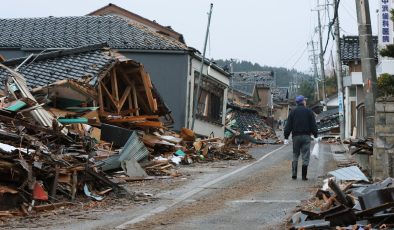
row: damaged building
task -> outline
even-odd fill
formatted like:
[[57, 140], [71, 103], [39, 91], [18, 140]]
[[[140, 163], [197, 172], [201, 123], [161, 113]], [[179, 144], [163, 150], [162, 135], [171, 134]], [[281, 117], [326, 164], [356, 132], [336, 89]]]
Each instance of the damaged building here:
[[[145, 70], [150, 73], [150, 78], [170, 110], [174, 121], [173, 128], [178, 131], [183, 127], [190, 127], [192, 118], [194, 93], [197, 86], [199, 71], [202, 59], [200, 54], [197, 50], [186, 46], [183, 42], [155, 31], [141, 24], [116, 16], [78, 16], [73, 17], [22, 18], [18, 19], [0, 19], [1, 30], [0, 35], [0, 53], [6, 60], [24, 57], [32, 53], [42, 54], [52, 50], [70, 49], [104, 43], [111, 49], [115, 50], [126, 58], [143, 64]], [[195, 127], [195, 131], [199, 134], [207, 136], [212, 133], [216, 136], [222, 137], [224, 133], [225, 116], [227, 96], [227, 90], [229, 83], [229, 74], [209, 61], [205, 61], [203, 71], [202, 91], [199, 99]], [[129, 108], [127, 99], [122, 100], [122, 94], [118, 94], [123, 105]], [[117, 104], [118, 102], [109, 100], [106, 104]], [[149, 106], [154, 106], [151, 101]]]

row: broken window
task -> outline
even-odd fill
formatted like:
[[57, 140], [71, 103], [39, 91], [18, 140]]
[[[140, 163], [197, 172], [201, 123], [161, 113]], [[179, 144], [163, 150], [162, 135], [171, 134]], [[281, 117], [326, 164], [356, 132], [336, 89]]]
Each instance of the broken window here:
[[[223, 100], [225, 85], [214, 79], [204, 76], [203, 77], [202, 82], [198, 99], [197, 112], [196, 117], [200, 119], [216, 123], [222, 125], [222, 120]], [[197, 90], [199, 73], [195, 71], [195, 93]]]

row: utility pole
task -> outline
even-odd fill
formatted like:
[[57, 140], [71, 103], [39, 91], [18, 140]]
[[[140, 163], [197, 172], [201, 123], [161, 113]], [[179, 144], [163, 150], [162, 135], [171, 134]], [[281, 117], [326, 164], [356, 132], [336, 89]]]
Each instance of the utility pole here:
[[375, 117], [376, 83], [377, 79], [376, 74], [376, 67], [374, 53], [372, 34], [370, 15], [369, 6], [369, 0], [355, 0], [356, 2], [357, 16], [359, 36], [360, 53], [361, 59], [363, 81], [364, 85], [365, 103], [366, 134], [366, 137], [374, 137], [375, 131]]
[[343, 97], [342, 70], [341, 55], [340, 44], [340, 40], [339, 13], [338, 11], [339, 7], [339, 0], [334, 0], [334, 32], [336, 43], [336, 63], [337, 65], [336, 72], [338, 91], [338, 104], [340, 128], [340, 136], [341, 140], [344, 140], [345, 136], [345, 128], [343, 102]]
[[319, 82], [318, 76], [317, 63], [315, 51], [316, 51], [314, 46], [314, 42], [311, 38], [311, 42], [310, 43], [312, 47], [312, 59], [311, 59], [313, 66], [314, 76], [315, 80], [316, 88], [317, 101], [320, 101], [320, 97]]
[[193, 102], [194, 102], [193, 109], [191, 129], [192, 130], [194, 131], [194, 126], [197, 112], [198, 102], [200, 94], [200, 87], [202, 83], [203, 73], [202, 75], [205, 58], [206, 49], [209, 32], [211, 18], [213, 5], [211, 2], [210, 6], [210, 10], [208, 16], [208, 20], [205, 38], [204, 45], [203, 53], [199, 75], [198, 85], [197, 86], [197, 90], [194, 95]]
[[324, 62], [324, 58], [322, 36], [322, 32], [320, 14], [320, 9], [317, 10], [318, 14], [318, 30], [319, 34], [320, 52], [319, 56], [320, 58], [320, 67], [322, 83], [323, 98], [324, 104], [323, 111], [326, 111], [327, 109], [326, 105], [326, 101], [325, 82], [325, 75]]

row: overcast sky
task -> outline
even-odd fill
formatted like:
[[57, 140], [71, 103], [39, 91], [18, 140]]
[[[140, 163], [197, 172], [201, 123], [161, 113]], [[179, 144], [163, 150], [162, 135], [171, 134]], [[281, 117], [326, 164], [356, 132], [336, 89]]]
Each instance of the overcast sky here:
[[[312, 67], [308, 58], [311, 53], [306, 43], [313, 38], [316, 42], [319, 38], [315, 32], [317, 21], [317, 12], [311, 10], [316, 8], [318, 0], [196, 0], [114, 0], [110, 1], [104, 0], [66, 0], [62, 1], [50, 0], [14, 0], [12, 1], [3, 1], [0, 8], [0, 17], [5, 18], [62, 16], [75, 16], [87, 14], [110, 3], [117, 5], [151, 20], [155, 20], [165, 26], [169, 25], [175, 30], [184, 35], [187, 45], [202, 51], [207, 22], [210, 2], [214, 4], [210, 30], [210, 37], [207, 52], [207, 58], [227, 59], [234, 58], [241, 60], [246, 60], [264, 65], [293, 68], [306, 72]], [[358, 35], [357, 20], [355, 6], [355, 0], [342, 0], [340, 6], [341, 35]], [[378, 0], [370, 0], [371, 16], [374, 34], [376, 34], [376, 28]], [[325, 11], [322, 11], [322, 23], [328, 25], [328, 20]], [[324, 44], [327, 36], [327, 27], [324, 27]], [[331, 42], [327, 50], [328, 56], [333, 46]], [[320, 0], [321, 5], [329, 0]], [[326, 57], [326, 63], [330, 62]]]

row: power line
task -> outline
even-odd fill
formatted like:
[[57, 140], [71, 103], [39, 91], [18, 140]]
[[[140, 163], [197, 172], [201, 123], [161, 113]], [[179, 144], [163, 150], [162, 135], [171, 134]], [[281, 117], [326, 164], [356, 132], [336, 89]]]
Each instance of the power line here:
[[327, 48], [330, 38], [330, 36], [333, 24], [334, 24], [338, 17], [338, 10], [340, 2], [340, 0], [338, 0], [335, 5], [334, 10], [334, 16], [332, 20], [329, 24], [328, 34], [325, 46], [323, 53], [324, 55], [326, 52]]
[[357, 21], [356, 15], [355, 17], [352, 12], [347, 8], [346, 4], [342, 2], [341, 6], [342, 6], [343, 9], [345, 9], [346, 13], [352, 18], [355, 20], [356, 23]]
[[300, 56], [296, 61], [291, 68], [292, 70], [294, 67], [300, 60], [304, 55], [306, 50], [307, 50], [308, 46], [306, 46], [304, 50], [302, 52]]

